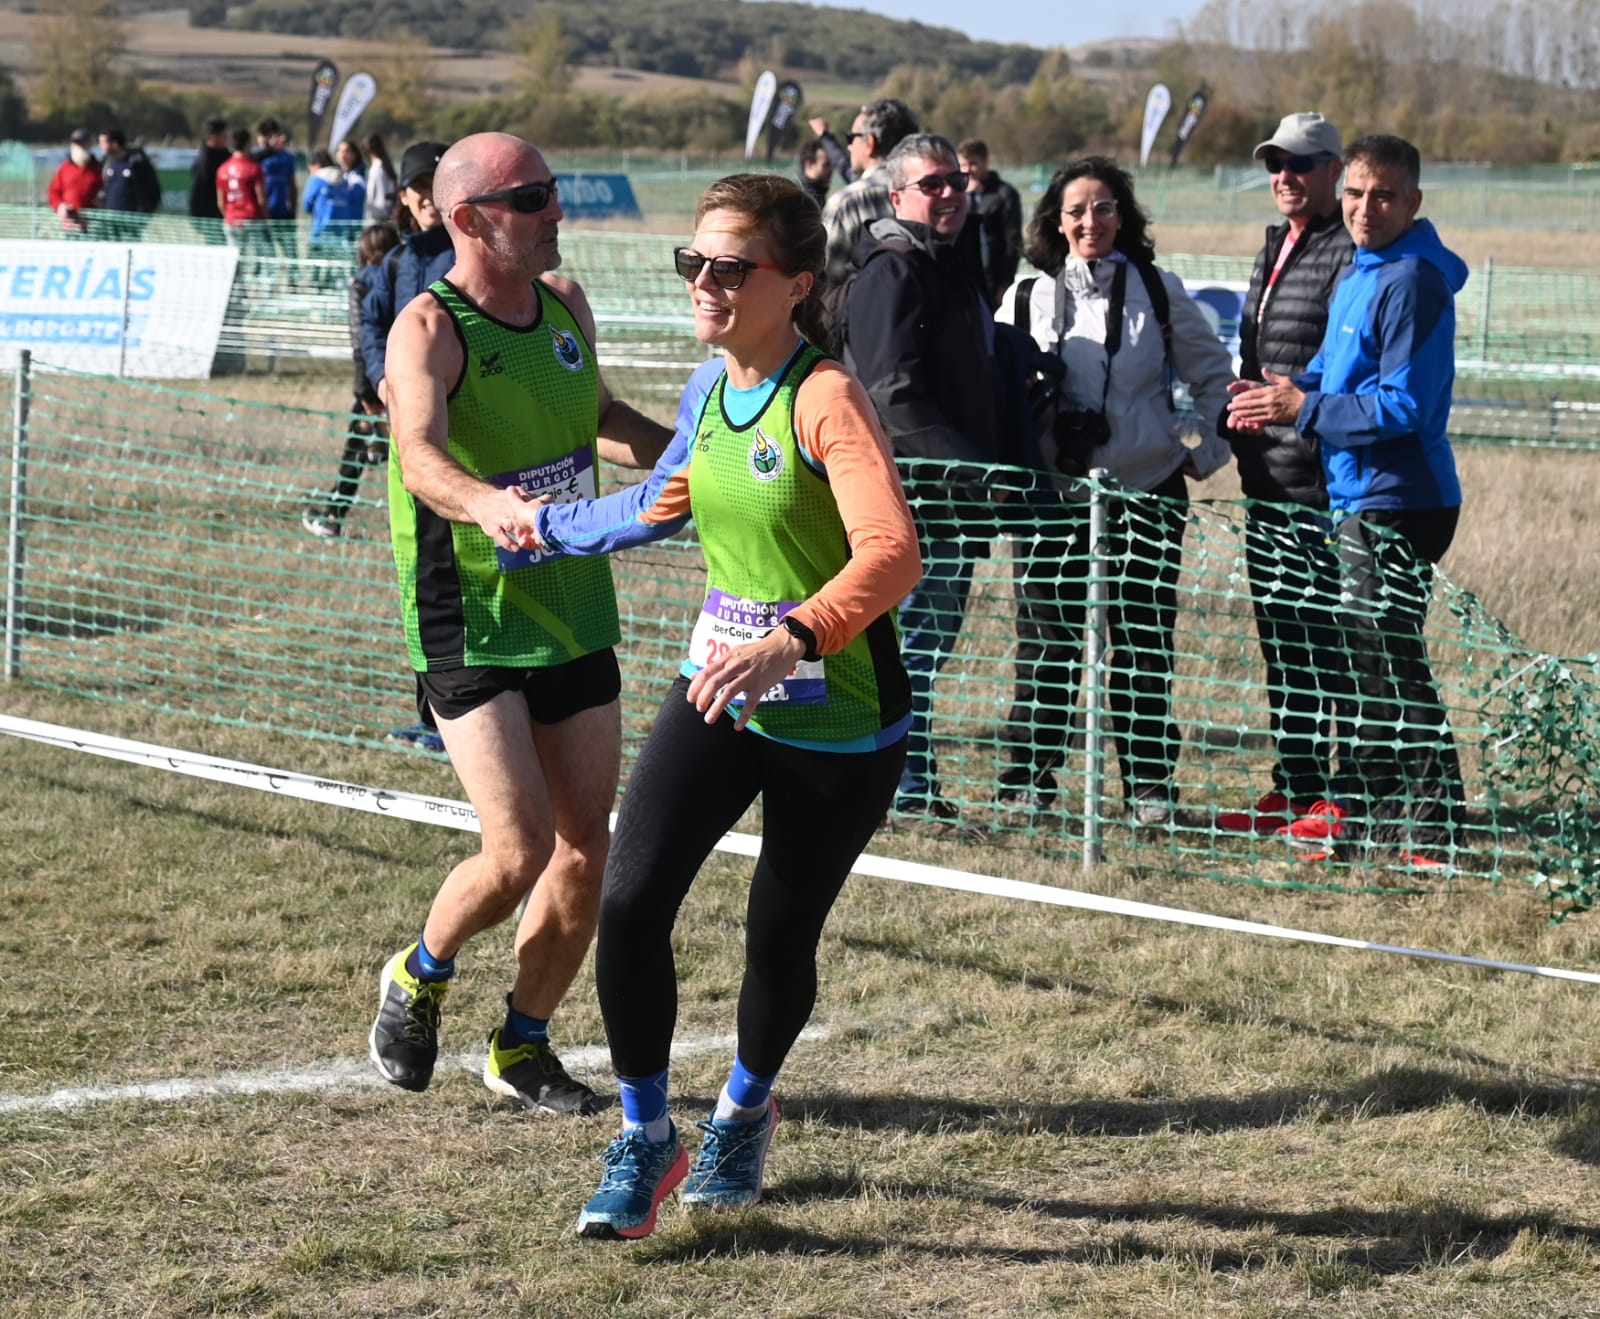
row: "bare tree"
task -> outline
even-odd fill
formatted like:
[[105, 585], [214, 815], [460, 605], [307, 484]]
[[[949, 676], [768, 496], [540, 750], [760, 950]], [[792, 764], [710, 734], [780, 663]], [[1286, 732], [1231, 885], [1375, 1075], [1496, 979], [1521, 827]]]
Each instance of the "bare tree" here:
[[35, 74], [33, 99], [35, 113], [40, 119], [66, 118], [95, 101], [112, 100], [118, 83], [114, 64], [124, 49], [125, 37], [116, 0], [45, 0], [32, 26], [29, 41]]

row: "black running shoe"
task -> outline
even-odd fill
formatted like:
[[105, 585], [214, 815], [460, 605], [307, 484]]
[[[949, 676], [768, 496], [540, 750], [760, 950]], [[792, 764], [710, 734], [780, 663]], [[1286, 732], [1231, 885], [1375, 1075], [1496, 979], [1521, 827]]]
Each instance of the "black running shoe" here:
[[600, 1112], [606, 1104], [592, 1089], [568, 1075], [547, 1040], [504, 1047], [500, 1038], [500, 1027], [495, 1027], [489, 1035], [488, 1054], [483, 1075], [484, 1083], [494, 1092], [518, 1100], [528, 1109], [542, 1109], [554, 1113], [586, 1116]]
[[407, 958], [417, 946], [415, 942], [392, 957], [382, 972], [380, 983], [380, 1010], [369, 1036], [369, 1052], [380, 1073], [390, 1083], [412, 1091], [424, 1091], [430, 1083], [438, 1051], [437, 1041], [442, 1002], [448, 989], [448, 982], [420, 980], [406, 969]]

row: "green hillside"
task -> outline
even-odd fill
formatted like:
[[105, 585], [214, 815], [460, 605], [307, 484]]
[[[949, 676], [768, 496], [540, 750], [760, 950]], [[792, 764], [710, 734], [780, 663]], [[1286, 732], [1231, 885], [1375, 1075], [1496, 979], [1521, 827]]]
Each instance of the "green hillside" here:
[[484, 50], [509, 50], [514, 32], [535, 14], [558, 14], [574, 62], [706, 78], [724, 75], [750, 51], [770, 64], [853, 82], [876, 82], [897, 65], [946, 65], [963, 77], [985, 77], [997, 85], [1028, 81], [1043, 54], [1031, 46], [976, 41], [954, 30], [901, 21], [859, 11], [789, 3], [747, 3], [743, 0], [546, 0], [534, 6], [509, 0], [466, 0], [446, 8], [420, 0], [393, 0], [375, 10], [368, 0], [255, 0], [228, 13], [228, 26], [303, 35], [365, 37], [405, 29], [438, 46]]

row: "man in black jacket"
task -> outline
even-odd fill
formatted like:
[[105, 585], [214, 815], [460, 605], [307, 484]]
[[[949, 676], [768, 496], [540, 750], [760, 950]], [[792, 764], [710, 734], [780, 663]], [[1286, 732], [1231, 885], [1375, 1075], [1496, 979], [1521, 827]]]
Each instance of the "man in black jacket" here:
[[[1228, 431], [1249, 505], [1246, 514], [1246, 557], [1267, 680], [1276, 757], [1271, 788], [1251, 810], [1222, 812], [1215, 818], [1219, 829], [1236, 832], [1280, 832], [1318, 801], [1334, 797], [1330, 716], [1354, 688], [1343, 662], [1334, 612], [1338, 598], [1338, 568], [1329, 542], [1328, 501], [1320, 452], [1291, 425], [1271, 425], [1258, 432]], [[1343, 224], [1339, 201], [1341, 140], [1335, 127], [1318, 113], [1293, 113], [1254, 152], [1271, 176], [1271, 193], [1284, 222], [1267, 228], [1265, 246], [1257, 257], [1240, 321], [1241, 380], [1261, 381], [1264, 371], [1288, 377], [1301, 373], [1322, 344], [1333, 289], [1349, 266], [1355, 244]]]
[[221, 226], [222, 215], [219, 204], [216, 177], [218, 168], [229, 159], [231, 153], [227, 144], [228, 127], [226, 119], [214, 118], [207, 121], [204, 140], [191, 167], [191, 188], [188, 206], [189, 215], [196, 219], [214, 221], [198, 227], [205, 242], [219, 244], [224, 241]]
[[951, 142], [935, 134], [915, 134], [902, 140], [885, 161], [893, 217], [873, 221], [857, 241], [855, 274], [846, 293], [840, 352], [868, 390], [898, 459], [924, 460], [900, 468], [919, 528], [925, 576], [899, 609], [905, 665], [911, 681], [913, 720], [896, 813], [953, 827], [959, 810], [940, 793], [928, 722], [934, 679], [948, 657], [964, 617], [975, 559], [988, 551], [989, 531], [973, 528], [973, 512], [991, 502], [992, 464], [1009, 460], [1000, 439], [992, 363], [995, 329], [984, 290], [955, 244], [969, 213], [965, 178]]
[[961, 142], [957, 148], [961, 166], [969, 175], [969, 205], [978, 222], [979, 256], [991, 307], [997, 307], [1016, 276], [1023, 245], [1023, 211], [1018, 191], [991, 168], [988, 145], [980, 139], [972, 138]]

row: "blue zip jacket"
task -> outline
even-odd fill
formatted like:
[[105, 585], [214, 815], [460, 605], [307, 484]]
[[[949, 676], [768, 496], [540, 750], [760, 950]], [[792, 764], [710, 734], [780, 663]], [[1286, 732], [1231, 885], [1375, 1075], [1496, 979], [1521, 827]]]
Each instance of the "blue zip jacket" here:
[[387, 336], [398, 314], [418, 295], [447, 273], [454, 263], [453, 246], [447, 229], [442, 224], [432, 229], [415, 231], [403, 236], [400, 247], [389, 252], [374, 269], [360, 312], [360, 349], [367, 376], [374, 389], [384, 377]]
[[1322, 347], [1294, 383], [1307, 393], [1295, 423], [1301, 434], [1319, 443], [1331, 507], [1335, 515], [1369, 509], [1434, 509], [1460, 506], [1461, 492], [1447, 430], [1453, 392], [1455, 320], [1454, 297], [1469, 277], [1467, 265], [1444, 245], [1429, 220], [1419, 220], [1396, 241], [1379, 250], [1357, 248], [1351, 266], [1334, 291]]

